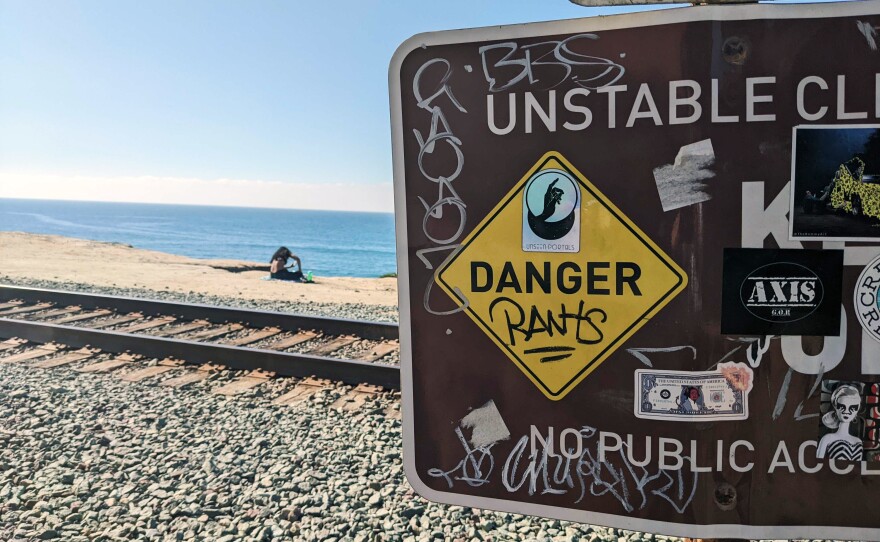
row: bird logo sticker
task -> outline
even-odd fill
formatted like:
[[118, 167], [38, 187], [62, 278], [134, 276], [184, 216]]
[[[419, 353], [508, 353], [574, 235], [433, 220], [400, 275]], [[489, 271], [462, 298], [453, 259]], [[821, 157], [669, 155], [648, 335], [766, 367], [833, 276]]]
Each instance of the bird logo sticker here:
[[580, 252], [580, 190], [575, 180], [565, 171], [558, 169], [544, 169], [535, 173], [526, 185], [523, 200], [523, 250], [527, 252]]

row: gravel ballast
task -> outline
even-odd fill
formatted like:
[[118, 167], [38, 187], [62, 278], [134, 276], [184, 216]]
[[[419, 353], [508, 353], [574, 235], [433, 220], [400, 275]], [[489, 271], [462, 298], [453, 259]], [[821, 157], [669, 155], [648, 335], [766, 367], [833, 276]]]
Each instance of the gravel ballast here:
[[[184, 293], [173, 291], [159, 291], [127, 287], [106, 287], [74, 282], [39, 280], [24, 280], [10, 277], [0, 274], [0, 284], [37, 288], [53, 289], [107, 295], [232, 307], [332, 317], [385, 322], [398, 322], [397, 307], [393, 307], [355, 303], [317, 303], [304, 301], [276, 300], [253, 300], [234, 297], [213, 296], [194, 292]], [[305, 287], [309, 285], [297, 285]]]
[[[387, 393], [352, 413], [329, 406], [350, 388], [340, 385], [292, 406], [275, 406], [270, 401], [293, 387], [294, 379], [277, 379], [233, 398], [215, 395], [209, 391], [243, 373], [224, 370], [207, 380], [181, 389], [158, 386], [160, 379], [126, 384], [114, 374], [83, 374], [72, 369], [91, 361], [45, 371], [22, 364], [0, 364], [0, 540], [202, 540], [206, 541], [371, 540], [479, 540], [602, 541], [669, 540], [660, 536], [431, 503], [415, 494], [403, 476], [400, 421], [385, 413], [400, 407], [398, 394]], [[252, 301], [201, 296], [194, 299], [166, 292], [91, 287], [72, 283], [15, 281], [17, 285], [222, 305], [372, 320], [396, 321], [396, 311], [387, 307]]]
[[274, 407], [269, 400], [289, 389], [291, 379], [278, 379], [243, 396], [228, 398], [211, 394], [209, 389], [237, 376], [228, 371], [184, 389], [121, 381], [113, 374], [82, 374], [69, 367], [43, 370], [16, 364], [0, 364], [0, 540], [24, 539], [97, 540], [363, 540], [507, 540], [512, 539], [617, 540], [623, 533], [552, 521], [431, 504], [415, 495], [402, 476], [400, 423], [384, 413], [398, 399], [389, 393], [353, 413], [329, 407], [346, 389], [327, 390], [296, 406]]

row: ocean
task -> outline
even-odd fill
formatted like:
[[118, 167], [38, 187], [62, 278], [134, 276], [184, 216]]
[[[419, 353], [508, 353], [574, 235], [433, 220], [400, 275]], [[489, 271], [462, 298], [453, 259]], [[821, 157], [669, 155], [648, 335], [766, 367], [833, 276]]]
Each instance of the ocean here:
[[123, 243], [139, 248], [198, 258], [243, 260], [268, 263], [275, 249], [285, 245], [302, 259], [304, 271], [311, 271], [317, 276], [375, 277], [396, 271], [394, 219], [392, 213], [343, 212], [149, 204], [0, 199], [0, 230], [59, 235], [91, 240]]

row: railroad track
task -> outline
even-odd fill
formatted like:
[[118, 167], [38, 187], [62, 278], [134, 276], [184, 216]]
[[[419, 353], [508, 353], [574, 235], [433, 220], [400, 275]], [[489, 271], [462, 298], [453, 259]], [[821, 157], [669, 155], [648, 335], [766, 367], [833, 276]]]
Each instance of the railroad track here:
[[114, 372], [130, 383], [159, 378], [162, 385], [181, 387], [209, 378], [212, 374], [230, 368], [248, 373], [211, 391], [232, 396], [258, 386], [275, 377], [294, 377], [300, 379], [294, 388], [274, 401], [278, 404], [293, 404], [340, 382], [354, 387], [333, 405], [352, 410], [385, 390], [400, 390], [398, 330], [397, 324], [297, 315], [263, 311], [0, 285], [0, 363], [26, 363], [35, 368], [47, 369], [70, 366], [81, 372]]

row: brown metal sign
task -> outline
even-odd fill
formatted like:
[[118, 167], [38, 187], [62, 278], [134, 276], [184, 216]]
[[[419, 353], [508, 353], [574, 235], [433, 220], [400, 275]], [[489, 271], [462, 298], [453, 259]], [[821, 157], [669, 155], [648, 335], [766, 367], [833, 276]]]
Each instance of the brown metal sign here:
[[706, 6], [632, 15], [416, 35], [400, 47], [391, 63], [390, 78], [399, 269], [405, 469], [418, 493], [434, 501], [691, 537], [880, 539], [880, 521], [871, 504], [880, 497], [880, 93], [880, 1], [825, 5]]

